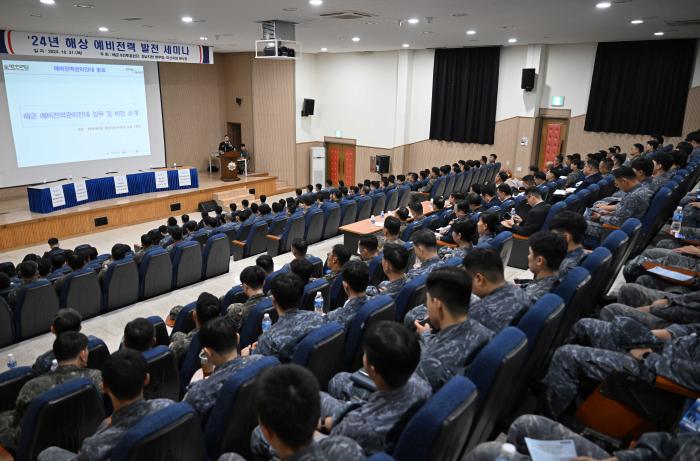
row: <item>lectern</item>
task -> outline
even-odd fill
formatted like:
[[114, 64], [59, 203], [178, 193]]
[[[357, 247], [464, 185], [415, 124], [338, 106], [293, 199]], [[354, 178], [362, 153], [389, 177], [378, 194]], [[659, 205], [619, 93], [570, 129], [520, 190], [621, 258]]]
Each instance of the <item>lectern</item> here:
[[221, 177], [220, 177], [222, 181], [237, 181], [241, 179], [238, 178], [237, 165], [237, 161], [239, 157], [239, 152], [235, 151], [231, 151], [220, 154], [220, 167]]

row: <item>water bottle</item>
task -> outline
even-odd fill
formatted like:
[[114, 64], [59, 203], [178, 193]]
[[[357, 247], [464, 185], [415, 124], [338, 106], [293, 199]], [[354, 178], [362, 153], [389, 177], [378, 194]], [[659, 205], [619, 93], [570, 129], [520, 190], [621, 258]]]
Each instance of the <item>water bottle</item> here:
[[11, 352], [9, 355], [8, 353], [7, 365], [8, 369], [13, 369], [17, 367], [17, 362], [13, 354]]
[[513, 206], [513, 208], [511, 208], [510, 213], [512, 219], [514, 217], [517, 216], [516, 210]]
[[679, 432], [690, 432], [695, 433], [700, 432], [700, 399], [698, 399], [687, 409], [679, 423]]
[[673, 214], [672, 222], [671, 227], [671, 232], [674, 236], [680, 233], [682, 223], [683, 219], [683, 214], [682, 207], [678, 206]]
[[696, 201], [700, 201], [700, 189], [698, 189], [696, 193]]
[[370, 216], [370, 221], [372, 225], [375, 225], [376, 221], [375, 216], [373, 215]]
[[381, 219], [384, 220], [384, 217], [385, 213], [383, 209], [380, 214]]
[[324, 300], [321, 292], [317, 292], [317, 293], [314, 299], [314, 310], [317, 314], [322, 315], [324, 314]]
[[515, 445], [508, 443], [502, 445], [499, 455], [493, 461], [509, 461], [515, 459], [517, 451]]
[[270, 328], [272, 324], [271, 319], [269, 313], [265, 313], [262, 322], [262, 331], [263, 333], [267, 332]]
[[58, 367], [58, 363], [57, 359], [53, 359], [51, 364], [50, 369], [52, 372], [56, 370]]

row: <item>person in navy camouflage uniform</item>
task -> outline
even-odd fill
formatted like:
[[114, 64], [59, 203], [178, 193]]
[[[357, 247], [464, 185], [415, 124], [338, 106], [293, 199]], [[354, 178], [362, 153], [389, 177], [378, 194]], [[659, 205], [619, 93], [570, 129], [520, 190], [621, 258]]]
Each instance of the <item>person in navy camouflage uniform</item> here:
[[440, 259], [437, 250], [437, 241], [434, 233], [427, 229], [423, 229], [413, 233], [412, 240], [417, 260], [419, 261], [420, 265], [409, 270], [407, 274], [409, 280], [421, 275], [425, 275], [436, 268], [445, 264]]
[[566, 239], [561, 235], [551, 231], [540, 231], [529, 237], [528, 269], [534, 274], [534, 280], [524, 282], [520, 284], [521, 288], [534, 300], [538, 299], [555, 288], [559, 281], [558, 268], [565, 257], [567, 252], [567, 246]]
[[326, 316], [326, 320], [339, 323], [343, 328], [347, 329], [358, 311], [362, 308], [367, 301], [367, 295], [365, 291], [369, 281], [369, 274], [367, 266], [364, 262], [358, 261], [350, 261], [342, 268], [342, 282], [343, 288], [347, 294], [348, 298], [344, 305], [330, 312]]
[[567, 243], [567, 252], [565, 257], [559, 266], [558, 274], [559, 280], [563, 279], [571, 269], [580, 265], [587, 254], [583, 247], [582, 242], [588, 224], [581, 214], [565, 210], [554, 216], [549, 224], [549, 229], [554, 232], [562, 234], [565, 238]]
[[395, 300], [401, 290], [407, 282], [406, 271], [409, 259], [409, 251], [402, 245], [390, 243], [384, 247], [382, 258], [382, 269], [388, 280], [383, 281], [377, 286], [369, 286], [366, 291], [368, 296], [375, 296], [381, 294], [385, 294], [390, 296]]

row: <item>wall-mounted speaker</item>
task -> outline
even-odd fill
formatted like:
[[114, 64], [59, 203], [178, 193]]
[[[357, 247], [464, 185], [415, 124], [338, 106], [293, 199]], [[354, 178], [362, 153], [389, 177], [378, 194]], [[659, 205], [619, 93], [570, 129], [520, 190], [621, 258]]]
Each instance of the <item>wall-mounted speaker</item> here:
[[301, 113], [302, 117], [308, 116], [310, 115], [314, 115], [315, 100], [313, 99], [306, 99], [306, 97], [303, 101], [302, 111]]
[[201, 202], [198, 204], [198, 208], [200, 212], [208, 212], [215, 211], [217, 206], [217, 202], [215, 201], [208, 201], [204, 202]]
[[521, 89], [527, 91], [531, 91], [535, 88], [536, 69], [532, 68], [523, 68], [522, 70]]
[[389, 172], [390, 157], [386, 155], [377, 155], [375, 159], [375, 171], [381, 174], [385, 174]]

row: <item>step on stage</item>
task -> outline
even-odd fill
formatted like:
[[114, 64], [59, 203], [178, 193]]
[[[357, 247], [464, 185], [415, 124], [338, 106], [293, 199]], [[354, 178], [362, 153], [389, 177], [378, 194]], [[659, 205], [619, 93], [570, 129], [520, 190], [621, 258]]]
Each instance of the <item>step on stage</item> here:
[[[232, 202], [239, 203], [243, 199], [253, 200], [263, 194], [270, 196], [276, 193], [276, 177], [261, 172], [240, 177], [240, 182], [224, 182], [206, 172], [199, 172], [199, 189], [187, 189], [176, 191], [159, 192], [112, 199], [94, 202], [47, 214], [35, 213], [30, 211], [27, 197], [0, 202], [0, 250], [15, 248], [45, 242], [51, 237], [64, 238], [88, 234], [97, 231], [162, 219], [172, 216], [196, 213], [200, 202], [215, 200], [226, 209], [227, 205]], [[255, 189], [254, 197], [249, 193], [249, 189]]]

